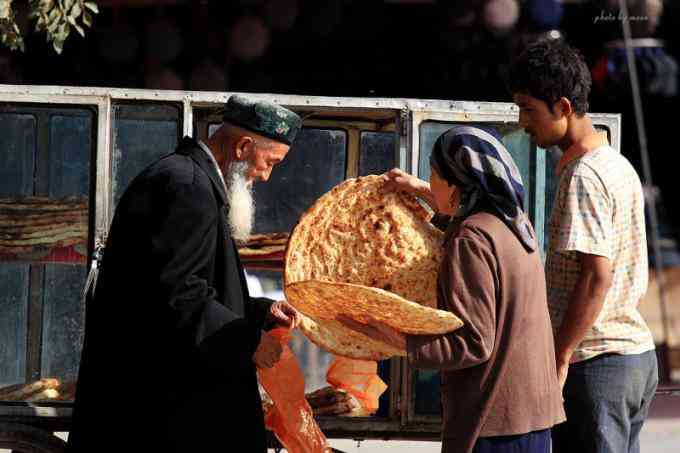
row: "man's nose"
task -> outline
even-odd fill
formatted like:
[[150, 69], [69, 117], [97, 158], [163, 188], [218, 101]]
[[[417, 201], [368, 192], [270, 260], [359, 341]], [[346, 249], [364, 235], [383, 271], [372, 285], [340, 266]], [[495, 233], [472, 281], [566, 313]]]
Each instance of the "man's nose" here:
[[262, 173], [261, 178], [261, 179], [263, 182], [267, 182], [269, 179], [271, 175], [272, 170], [271, 168]]

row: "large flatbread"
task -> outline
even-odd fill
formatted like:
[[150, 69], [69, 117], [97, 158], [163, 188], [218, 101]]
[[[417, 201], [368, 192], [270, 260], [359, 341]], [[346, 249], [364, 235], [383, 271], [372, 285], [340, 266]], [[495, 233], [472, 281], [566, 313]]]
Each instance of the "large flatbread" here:
[[443, 233], [429, 223], [430, 214], [409, 194], [383, 191], [384, 182], [380, 176], [373, 175], [345, 181], [320, 198], [302, 217], [291, 235], [286, 253], [284, 280], [286, 284], [307, 280], [318, 280], [350, 283], [383, 289], [425, 306], [436, 307], [436, 279], [442, 251]]
[[[289, 297], [288, 285], [307, 280], [341, 282], [380, 288], [428, 307], [436, 308], [436, 281], [444, 235], [429, 223], [430, 215], [413, 196], [403, 193], [387, 192], [383, 190], [384, 183], [381, 177], [373, 175], [345, 181], [320, 198], [302, 217], [291, 235], [286, 251], [284, 278], [287, 297]], [[304, 318], [301, 328], [309, 340], [326, 350], [335, 354], [360, 360], [381, 360], [396, 356], [406, 356], [406, 351], [375, 340], [332, 319], [320, 318], [312, 315]]]
[[302, 321], [300, 325], [300, 329], [310, 341], [328, 352], [341, 356], [362, 360], [370, 360], [377, 361], [396, 356], [406, 356], [406, 351], [375, 340], [361, 333], [346, 327], [338, 321], [330, 320], [322, 320], [318, 322], [302, 314]]
[[311, 280], [289, 284], [286, 288], [286, 298], [293, 306], [304, 314], [316, 320], [333, 321], [340, 315], [345, 315], [359, 322], [369, 325], [373, 322], [380, 322], [402, 333], [414, 335], [431, 335], [444, 334], [455, 330], [462, 326], [462, 321], [450, 312], [431, 308], [409, 301], [395, 294], [380, 289], [344, 283], [336, 283]]

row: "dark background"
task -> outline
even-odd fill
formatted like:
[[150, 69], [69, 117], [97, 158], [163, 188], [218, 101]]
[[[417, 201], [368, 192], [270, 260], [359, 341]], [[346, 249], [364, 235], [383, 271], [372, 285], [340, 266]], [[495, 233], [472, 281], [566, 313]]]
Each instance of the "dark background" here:
[[[595, 73], [604, 66], [606, 76], [594, 84], [591, 100], [591, 111], [623, 114], [623, 152], [642, 173], [631, 96], [623, 65], [613, 67], [604, 44], [622, 36], [620, 19], [595, 20], [599, 16], [619, 13], [610, 0], [598, 0], [562, 3], [538, 0], [224, 0], [99, 0], [100, 11], [84, 39], [73, 33], [66, 42], [62, 56], [55, 53], [43, 34], [27, 33], [26, 2], [16, 0], [18, 23], [23, 27], [26, 44], [25, 53], [0, 49], [0, 83], [34, 84], [281, 93], [290, 94], [365, 97], [402, 97], [483, 101], [512, 101], [503, 81], [509, 61], [527, 42], [555, 28], [573, 45], [581, 50]], [[647, 130], [655, 183], [661, 187], [671, 235], [680, 231], [680, 210], [675, 209], [674, 129], [679, 95], [654, 93], [648, 87], [654, 76], [641, 64], [641, 77]], [[636, 37], [656, 37], [666, 41], [665, 53], [677, 60], [680, 50], [680, 2], [666, 0], [656, 28], [653, 17], [632, 23]], [[513, 26], [500, 30], [492, 24], [507, 19]], [[514, 21], [512, 4], [520, 6]], [[645, 15], [632, 7], [631, 15]]]

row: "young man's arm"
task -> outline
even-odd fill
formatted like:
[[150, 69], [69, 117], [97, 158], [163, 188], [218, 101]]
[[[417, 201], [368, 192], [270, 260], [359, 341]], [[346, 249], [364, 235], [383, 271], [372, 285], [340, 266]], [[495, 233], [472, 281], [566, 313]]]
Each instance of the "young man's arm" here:
[[575, 285], [570, 296], [565, 314], [555, 338], [556, 365], [559, 382], [563, 386], [566, 379], [569, 363], [574, 352], [595, 323], [603, 307], [606, 296], [612, 284], [612, 269], [611, 264], [613, 232], [612, 207], [608, 192], [601, 180], [586, 166], [579, 169], [560, 190], [558, 197], [559, 209], [559, 234], [556, 235], [554, 247], [557, 253], [575, 253], [579, 262], [579, 274]]
[[564, 318], [555, 340], [555, 350], [559, 383], [562, 387], [566, 379], [569, 363], [573, 353], [588, 331], [594, 324], [603, 307], [605, 298], [611, 286], [612, 280], [612, 271], [609, 259], [605, 257], [582, 253], [578, 253], [581, 269], [575, 288], [573, 292]]

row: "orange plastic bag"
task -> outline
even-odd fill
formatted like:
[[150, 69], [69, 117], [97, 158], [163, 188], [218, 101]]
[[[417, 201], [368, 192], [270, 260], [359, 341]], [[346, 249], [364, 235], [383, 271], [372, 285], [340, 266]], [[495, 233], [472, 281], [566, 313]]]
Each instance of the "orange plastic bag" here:
[[289, 453], [326, 453], [331, 451], [324, 435], [314, 419], [312, 410], [305, 397], [305, 387], [303, 373], [297, 360], [288, 345], [290, 338], [290, 329], [278, 328], [265, 334], [274, 336], [281, 344], [283, 349], [280, 361], [269, 369], [258, 369], [260, 383], [275, 404], [265, 415], [265, 426], [272, 431]]
[[329, 367], [327, 374], [327, 382], [336, 388], [340, 388], [345, 390], [356, 398], [362, 406], [366, 416], [374, 413], [379, 408], [379, 398], [388, 387], [377, 374], [377, 362], [357, 360], [336, 356], [334, 360]]

